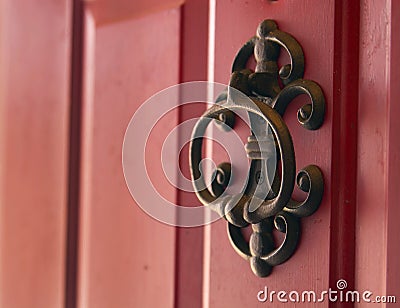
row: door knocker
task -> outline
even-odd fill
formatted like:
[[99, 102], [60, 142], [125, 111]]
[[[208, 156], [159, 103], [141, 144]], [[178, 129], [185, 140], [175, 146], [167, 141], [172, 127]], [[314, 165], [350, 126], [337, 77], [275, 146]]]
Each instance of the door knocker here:
[[[316, 165], [307, 165], [296, 174], [296, 166], [294, 148], [290, 133], [282, 118], [288, 104], [297, 96], [303, 94], [308, 96], [310, 102], [299, 109], [297, 115], [300, 125], [309, 130], [316, 130], [322, 125], [325, 111], [325, 101], [323, 93], [319, 85], [312, 81], [303, 79], [304, 69], [304, 56], [301, 46], [292, 36], [279, 30], [276, 23], [271, 20], [265, 20], [258, 26], [257, 35], [244, 44], [237, 54], [233, 64], [229, 86], [227, 92], [220, 95], [214, 106], [207, 110], [197, 123], [193, 131], [190, 147], [190, 161], [192, 181], [198, 198], [205, 205], [216, 211], [228, 221], [228, 233], [231, 244], [240, 256], [249, 261], [253, 272], [260, 277], [267, 277], [271, 272], [273, 267], [286, 261], [294, 254], [300, 235], [300, 218], [313, 214], [318, 208], [322, 200], [324, 185], [322, 173]], [[238, 195], [223, 195], [230, 176], [231, 168], [230, 163], [224, 163], [218, 166], [211, 187], [207, 187], [201, 176], [202, 145], [206, 128], [212, 120], [233, 128], [235, 116], [233, 112], [239, 110], [248, 111], [251, 133], [245, 146], [250, 165], [247, 184], [242, 193]], [[290, 56], [290, 63], [279, 68], [277, 62], [282, 46]], [[295, 181], [299, 188], [308, 195], [302, 203], [292, 199]], [[272, 233], [274, 228], [284, 233], [284, 241], [276, 248]], [[249, 242], [245, 240], [241, 229], [251, 224], [252, 232]], [[256, 61], [255, 71], [246, 68], [247, 62], [253, 54]], [[277, 158], [273, 164], [269, 161], [272, 154]], [[241, 98], [236, 93], [247, 96], [247, 100]]]

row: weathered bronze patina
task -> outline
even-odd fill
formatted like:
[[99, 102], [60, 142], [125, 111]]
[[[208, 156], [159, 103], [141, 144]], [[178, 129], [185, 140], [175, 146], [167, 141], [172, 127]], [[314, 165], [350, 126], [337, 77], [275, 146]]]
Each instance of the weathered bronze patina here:
[[[300, 235], [300, 218], [313, 214], [318, 208], [322, 200], [324, 185], [322, 173], [316, 165], [310, 165], [305, 167], [296, 174], [295, 154], [291, 134], [282, 118], [289, 103], [300, 94], [308, 95], [310, 102], [299, 109], [297, 115], [299, 123], [308, 130], [316, 130], [322, 125], [325, 111], [325, 101], [323, 93], [319, 85], [312, 81], [303, 79], [304, 69], [304, 56], [301, 46], [292, 36], [279, 30], [276, 23], [271, 20], [265, 20], [258, 26], [257, 35], [244, 44], [234, 60], [229, 89], [218, 98], [215, 105], [208, 110], [197, 123], [194, 129], [190, 150], [191, 173], [197, 196], [203, 204], [209, 206], [228, 221], [228, 232], [231, 243], [240, 256], [248, 260], [254, 273], [263, 278], [271, 273], [272, 267], [281, 264], [290, 258], [296, 250]], [[231, 166], [228, 162], [218, 166], [210, 190], [201, 179], [202, 170], [200, 168], [203, 138], [206, 129], [211, 121], [222, 122], [234, 129], [234, 111], [243, 110], [248, 111], [251, 131], [246, 147], [247, 155], [250, 160], [250, 167], [248, 181], [243, 192], [237, 195], [227, 195], [223, 194], [230, 177]], [[302, 203], [291, 199], [295, 184], [308, 195]], [[279, 68], [277, 63], [282, 47], [290, 57], [290, 63]], [[286, 235], [283, 241], [277, 248], [274, 242], [272, 233], [274, 228]], [[247, 227], [250, 223], [253, 231], [249, 243], [245, 240], [241, 229]], [[249, 59], [253, 54], [257, 63], [254, 72], [246, 67]], [[247, 96], [247, 100], [238, 99], [234, 92], [239, 92]], [[272, 167], [269, 159], [272, 154], [277, 158]], [[273, 170], [272, 181], [268, 181], [271, 170]]]

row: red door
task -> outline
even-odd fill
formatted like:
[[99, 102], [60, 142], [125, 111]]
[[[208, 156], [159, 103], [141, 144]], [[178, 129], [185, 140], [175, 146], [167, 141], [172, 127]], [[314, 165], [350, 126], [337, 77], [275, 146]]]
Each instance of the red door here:
[[[235, 5], [216, 1], [215, 34], [215, 80], [221, 82], [226, 81], [227, 75], [238, 46], [255, 33], [258, 23], [267, 17], [276, 21], [280, 29], [293, 35], [302, 46], [305, 56], [305, 78], [317, 81], [323, 90], [326, 100], [326, 111], [324, 123], [320, 129], [313, 131], [302, 129], [297, 120], [297, 109], [306, 102], [306, 98], [300, 98], [289, 106], [285, 113], [284, 118], [292, 135], [296, 158], [296, 171], [311, 163], [320, 167], [324, 176], [325, 188], [322, 204], [315, 214], [302, 220], [301, 240], [296, 253], [284, 264], [274, 267], [272, 274], [262, 280], [251, 273], [248, 264], [238, 257], [230, 247], [225, 232], [225, 223], [221, 221], [210, 226], [207, 241], [210, 245], [209, 264], [210, 277], [205, 283], [208, 290], [210, 307], [275, 306], [285, 305], [282, 301], [269, 297], [266, 302], [258, 302], [257, 293], [268, 289], [270, 297], [271, 291], [300, 292], [313, 289], [317, 293], [332, 287], [336, 289], [336, 280], [345, 279], [349, 287], [354, 289], [354, 270], [356, 187], [357, 130], [352, 128], [357, 125], [357, 82], [358, 60], [359, 4], [355, 1], [267, 1], [258, 4], [242, 2]], [[319, 305], [327, 307], [330, 303], [326, 300]], [[306, 302], [305, 307], [313, 305]], [[229, 10], [224, 9], [229, 5]]]
[[[180, 0], [157, 1], [100, 0], [92, 1], [65, 1], [61, 4], [48, 3], [19, 5], [7, 0], [0, 2], [2, 27], [0, 31], [0, 138], [2, 145], [0, 160], [1, 240], [1, 274], [0, 307], [185, 307], [313, 307], [316, 303], [290, 301], [289, 292], [313, 291], [318, 295], [330, 289], [338, 291], [338, 281], [346, 282], [345, 291], [370, 292], [371, 307], [397, 307], [384, 301], [400, 301], [400, 244], [396, 237], [400, 230], [398, 209], [400, 170], [398, 124], [399, 106], [395, 100], [400, 95], [398, 86], [400, 45], [395, 32], [400, 26], [400, 4], [393, 0], [227, 1]], [[292, 136], [296, 155], [296, 171], [309, 164], [319, 165], [324, 177], [325, 191], [318, 212], [301, 220], [301, 239], [295, 253], [287, 262], [275, 267], [267, 278], [259, 278], [253, 274], [248, 263], [235, 252], [228, 239], [225, 220], [190, 228], [168, 225], [149, 216], [128, 189], [121, 161], [126, 130], [133, 116], [149, 98], [167, 88], [183, 82], [205, 80], [228, 84], [235, 53], [251, 37], [264, 19], [275, 20], [280, 30], [291, 34], [301, 44], [305, 58], [305, 79], [315, 80], [321, 87], [326, 100], [324, 124], [316, 131], [305, 130], [297, 123], [296, 112], [308, 99], [300, 96], [286, 110], [284, 118]], [[208, 106], [202, 103], [179, 106], [177, 99], [170, 99], [161, 108], [171, 109], [155, 125], [143, 150], [148, 178], [137, 178], [136, 188], [146, 195], [155, 193], [144, 184], [149, 178], [157, 193], [170, 203], [188, 207], [201, 205], [194, 193], [182, 190], [171, 184], [165, 172], [165, 163], [177, 182], [190, 178], [187, 139], [191, 129], [177, 125], [201, 115]], [[207, 154], [218, 164], [227, 158], [223, 149], [207, 140]], [[365, 302], [330, 301], [326, 297], [318, 304], [323, 307], [365, 307]], [[244, 141], [250, 131], [239, 123], [234, 130]], [[235, 165], [239, 178], [246, 178], [247, 164]], [[160, 112], [158, 104], [153, 104], [142, 122]], [[274, 297], [259, 301], [267, 289], [275, 292]], [[163, 152], [164, 141], [168, 139], [175, 146]], [[283, 52], [278, 63], [285, 65], [289, 58]], [[128, 167], [134, 168], [139, 160], [132, 156]], [[234, 132], [224, 133], [214, 130], [212, 134], [229, 137]], [[279, 291], [285, 291], [287, 302], [278, 298]], [[178, 210], [171, 219], [180, 219]], [[183, 178], [176, 172], [181, 167]]]

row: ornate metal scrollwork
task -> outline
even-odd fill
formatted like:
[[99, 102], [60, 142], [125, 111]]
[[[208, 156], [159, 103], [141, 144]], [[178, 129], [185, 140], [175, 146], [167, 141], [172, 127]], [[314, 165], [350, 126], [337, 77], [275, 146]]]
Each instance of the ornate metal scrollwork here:
[[[254, 273], [263, 278], [271, 273], [272, 267], [281, 264], [290, 258], [295, 251], [300, 237], [300, 218], [313, 214], [318, 208], [322, 199], [324, 187], [322, 172], [316, 165], [306, 166], [296, 174], [295, 154], [291, 134], [282, 118], [289, 103], [297, 96], [303, 94], [308, 96], [310, 102], [299, 109], [297, 115], [299, 123], [308, 130], [316, 130], [322, 125], [325, 111], [325, 101], [323, 93], [318, 84], [312, 81], [303, 79], [304, 69], [304, 56], [301, 46], [292, 36], [279, 30], [275, 22], [271, 20], [265, 20], [258, 26], [257, 35], [244, 44], [234, 60], [229, 90], [218, 98], [217, 103], [205, 112], [194, 128], [190, 149], [191, 173], [197, 196], [203, 204], [209, 206], [228, 221], [228, 232], [231, 243], [240, 256], [248, 260]], [[232, 128], [234, 124], [233, 111], [244, 110], [248, 112], [251, 130], [251, 134], [246, 145], [246, 149], [250, 164], [248, 181], [242, 193], [235, 195], [223, 195], [231, 170], [230, 164], [225, 163], [217, 167], [211, 189], [207, 188], [201, 176], [202, 172], [200, 165], [203, 139], [206, 128], [212, 120], [223, 122]], [[277, 61], [282, 47], [290, 55], [290, 62], [279, 69]], [[295, 182], [299, 188], [308, 195], [302, 203], [292, 199]], [[273, 228], [285, 234], [283, 242], [276, 248], [273, 238]], [[251, 224], [253, 230], [248, 243], [245, 239], [241, 229]], [[253, 54], [256, 61], [255, 71], [246, 68], [248, 60]], [[247, 101], [236, 97], [233, 92], [238, 90], [248, 97]], [[277, 159], [272, 166], [268, 158], [275, 154]], [[272, 181], [267, 180], [272, 171]]]

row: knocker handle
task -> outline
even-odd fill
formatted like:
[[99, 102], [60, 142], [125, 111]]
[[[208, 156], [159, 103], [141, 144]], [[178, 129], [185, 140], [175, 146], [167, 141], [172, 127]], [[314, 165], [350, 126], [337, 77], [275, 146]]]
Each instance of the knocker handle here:
[[[200, 201], [205, 205], [209, 206], [227, 219], [233, 224], [242, 227], [255, 220], [260, 220], [264, 217], [272, 216], [280, 212], [289, 201], [294, 187], [295, 167], [293, 163], [294, 159], [294, 152], [292, 140], [288, 129], [281, 116], [268, 105], [261, 102], [255, 99], [248, 99], [247, 102], [242, 101], [240, 105], [233, 102], [230, 102], [223, 105], [215, 105], [205, 112], [196, 125], [191, 138], [190, 149], [190, 164], [191, 174], [196, 194]], [[281, 157], [286, 157], [281, 162], [282, 175], [277, 197], [271, 200], [260, 200], [260, 205], [255, 212], [246, 211], [245, 218], [243, 219], [243, 213], [244, 207], [249, 207], [249, 201], [252, 196], [249, 196], [244, 193], [234, 196], [224, 195], [220, 197], [215, 196], [206, 186], [205, 180], [203, 176], [204, 172], [201, 168], [203, 139], [206, 129], [212, 120], [218, 120], [220, 114], [227, 110], [234, 111], [243, 110], [261, 117], [270, 127], [278, 145]]]

